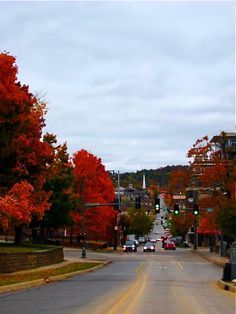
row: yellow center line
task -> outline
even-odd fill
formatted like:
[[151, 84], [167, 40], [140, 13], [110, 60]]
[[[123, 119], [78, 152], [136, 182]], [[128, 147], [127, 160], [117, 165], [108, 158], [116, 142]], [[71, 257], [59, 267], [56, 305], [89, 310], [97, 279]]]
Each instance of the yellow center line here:
[[138, 301], [142, 295], [145, 288], [147, 284], [147, 278], [146, 274], [143, 274], [142, 278], [142, 282], [140, 287], [138, 287], [138, 290], [135, 295], [132, 299], [132, 301], [131, 301], [126, 309], [123, 314], [126, 314], [135, 313], [134, 310], [135, 306], [137, 305]]
[[[122, 293], [120, 297], [117, 300], [115, 304], [111, 307], [107, 313], [108, 314], [122, 313], [127, 314], [133, 309], [141, 295], [142, 295], [144, 289], [146, 285], [146, 281], [147, 277], [143, 273], [143, 271], [144, 263], [141, 263], [141, 264], [136, 271], [136, 277], [134, 283], [130, 286], [128, 290]], [[126, 311], [121, 311], [122, 307], [126, 307]], [[129, 306], [126, 306], [126, 302], [128, 305]], [[141, 286], [140, 283], [140, 279], [141, 281]], [[127, 302], [129, 300], [128, 304]]]

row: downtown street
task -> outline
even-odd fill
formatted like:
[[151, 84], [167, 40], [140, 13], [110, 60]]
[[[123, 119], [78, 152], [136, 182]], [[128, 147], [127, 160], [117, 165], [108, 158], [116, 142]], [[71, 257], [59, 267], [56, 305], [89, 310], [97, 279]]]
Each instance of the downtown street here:
[[[157, 243], [155, 253], [142, 253], [142, 246], [138, 247], [137, 253], [116, 253], [112, 254], [87, 252], [87, 257], [91, 259], [104, 260], [108, 259], [112, 262], [101, 269], [60, 281], [41, 286], [36, 288], [8, 293], [0, 295], [0, 306], [2, 314], [36, 314], [41, 313], [56, 314], [129, 314], [133, 313], [138, 314], [181, 314], [185, 313], [208, 314], [235, 314], [235, 294], [221, 289], [216, 285], [216, 280], [222, 277], [222, 268], [207, 261], [193, 253], [191, 249], [178, 249], [174, 251], [164, 251], [161, 247], [161, 243]], [[72, 250], [66, 250], [65, 257], [81, 258], [81, 251]]]

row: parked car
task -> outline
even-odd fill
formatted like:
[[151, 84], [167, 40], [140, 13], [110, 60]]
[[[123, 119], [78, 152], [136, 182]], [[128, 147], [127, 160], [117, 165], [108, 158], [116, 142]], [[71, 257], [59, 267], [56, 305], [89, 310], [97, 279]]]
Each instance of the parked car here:
[[183, 242], [183, 240], [182, 236], [175, 236], [177, 237], [172, 237], [171, 240], [173, 242], [175, 242], [175, 244], [178, 244]]
[[176, 250], [176, 246], [174, 242], [170, 241], [165, 241], [164, 245], [164, 249], [167, 250]]
[[168, 237], [166, 235], [162, 235], [161, 238], [163, 242], [166, 241], [167, 241]]
[[143, 252], [155, 252], [155, 245], [154, 244], [150, 242], [146, 242], [143, 247]]
[[123, 246], [123, 252], [137, 252], [137, 246], [135, 242], [136, 241], [131, 240], [127, 240]]

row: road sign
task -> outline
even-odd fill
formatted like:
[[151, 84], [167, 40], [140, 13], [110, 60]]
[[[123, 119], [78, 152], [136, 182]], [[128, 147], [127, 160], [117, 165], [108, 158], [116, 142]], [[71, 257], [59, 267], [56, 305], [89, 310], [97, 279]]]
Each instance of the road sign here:
[[186, 196], [184, 195], [173, 195], [173, 199], [182, 200], [186, 199]]

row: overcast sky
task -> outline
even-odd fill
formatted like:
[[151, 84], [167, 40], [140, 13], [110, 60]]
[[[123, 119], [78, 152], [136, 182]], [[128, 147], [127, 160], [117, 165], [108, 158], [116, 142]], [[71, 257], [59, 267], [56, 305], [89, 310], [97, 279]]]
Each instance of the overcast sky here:
[[187, 2], [144, 1], [62, 2], [21, 2], [0, 2], [0, 52], [7, 51], [16, 57], [19, 70], [19, 80], [30, 87], [31, 92], [40, 94], [47, 100], [48, 108], [45, 131], [56, 133], [59, 143], [67, 142], [70, 155], [83, 148], [101, 158], [107, 170], [134, 171], [144, 169], [156, 169], [167, 165], [188, 164], [186, 154], [197, 139], [205, 135], [211, 137], [223, 131], [234, 131], [235, 72], [235, 18], [233, 1], [207, 1]]

